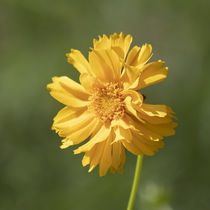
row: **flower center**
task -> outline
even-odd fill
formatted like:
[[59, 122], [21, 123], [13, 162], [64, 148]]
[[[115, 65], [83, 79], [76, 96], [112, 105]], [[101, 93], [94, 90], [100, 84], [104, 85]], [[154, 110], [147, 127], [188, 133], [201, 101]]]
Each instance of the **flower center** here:
[[94, 89], [93, 93], [90, 97], [89, 99], [91, 102], [88, 108], [89, 108], [90, 111], [95, 113], [99, 119], [103, 121], [104, 122], [108, 120], [111, 121], [114, 119], [119, 119], [123, 117], [125, 110], [124, 96], [121, 94], [122, 88], [120, 88], [118, 83], [105, 83], [103, 87], [97, 88]]

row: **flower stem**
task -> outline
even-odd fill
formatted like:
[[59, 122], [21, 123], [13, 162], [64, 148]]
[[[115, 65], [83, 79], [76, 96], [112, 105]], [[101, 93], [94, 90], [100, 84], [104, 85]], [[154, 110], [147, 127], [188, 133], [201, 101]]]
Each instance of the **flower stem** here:
[[132, 210], [133, 208], [136, 195], [137, 191], [138, 185], [140, 178], [141, 171], [142, 165], [143, 153], [141, 156], [140, 154], [137, 158], [135, 173], [132, 187], [130, 195], [128, 204], [127, 209], [128, 210]]

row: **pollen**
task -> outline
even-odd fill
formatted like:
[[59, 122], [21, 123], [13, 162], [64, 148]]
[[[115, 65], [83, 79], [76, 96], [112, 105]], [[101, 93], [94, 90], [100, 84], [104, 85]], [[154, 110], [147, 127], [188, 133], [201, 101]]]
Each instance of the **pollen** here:
[[121, 94], [122, 89], [119, 85], [118, 83], [114, 83], [110, 82], [111, 83], [106, 83], [101, 87], [94, 88], [93, 93], [89, 98], [91, 102], [88, 108], [91, 112], [95, 114], [101, 121], [105, 122], [119, 119], [123, 117], [125, 110], [124, 96]]

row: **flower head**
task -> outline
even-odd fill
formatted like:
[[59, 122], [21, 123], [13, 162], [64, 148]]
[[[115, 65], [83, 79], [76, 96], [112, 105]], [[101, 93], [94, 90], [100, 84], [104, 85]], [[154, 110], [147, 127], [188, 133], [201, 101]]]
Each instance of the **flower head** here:
[[172, 121], [173, 116], [173, 112], [170, 107], [163, 105], [153, 105], [144, 103], [144, 98], [142, 94], [136, 91], [151, 85], [160, 82], [166, 78], [168, 73], [168, 68], [164, 66], [164, 62], [160, 60], [148, 63], [151, 56], [152, 49], [151, 45], [146, 44], [141, 47], [135, 46], [129, 51], [132, 40], [130, 35], [125, 36], [123, 33], [117, 34], [116, 33], [108, 37], [104, 35], [97, 40], [93, 39], [93, 47], [89, 53], [88, 60], [82, 55], [80, 51], [72, 49], [70, 53], [67, 53], [68, 62], [74, 66], [80, 73], [80, 84], [65, 76], [52, 78], [53, 82], [46, 86], [54, 98], [65, 105], [63, 109], [59, 111], [54, 120], [52, 128], [63, 138], [61, 148], [63, 149], [81, 143], [90, 137], [88, 141], [74, 150], [74, 154], [85, 153], [82, 162], [82, 166], [90, 165], [89, 172], [99, 165], [99, 172], [100, 176], [104, 176], [110, 168], [112, 173], [116, 172], [121, 172], [125, 161], [125, 149], [136, 155], [143, 154], [151, 156], [164, 146], [163, 137], [173, 135], [175, 132], [176, 123]]

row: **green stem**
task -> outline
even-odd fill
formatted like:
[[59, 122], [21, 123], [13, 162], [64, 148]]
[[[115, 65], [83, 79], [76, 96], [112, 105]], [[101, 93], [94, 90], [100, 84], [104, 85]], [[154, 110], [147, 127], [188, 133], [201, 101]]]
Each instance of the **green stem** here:
[[141, 171], [142, 165], [143, 153], [141, 156], [140, 154], [137, 158], [135, 173], [135, 174], [132, 187], [130, 195], [128, 204], [127, 209], [128, 210], [132, 210], [133, 208], [136, 195], [138, 187], [138, 185], [140, 178]]

